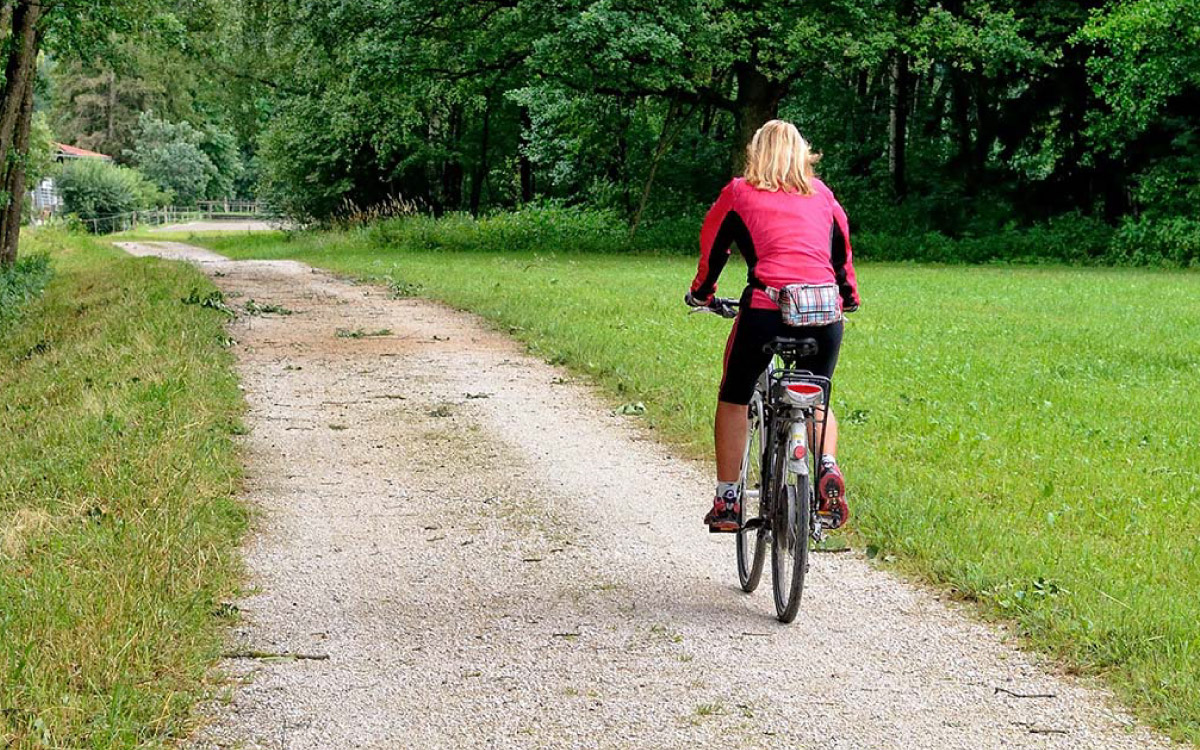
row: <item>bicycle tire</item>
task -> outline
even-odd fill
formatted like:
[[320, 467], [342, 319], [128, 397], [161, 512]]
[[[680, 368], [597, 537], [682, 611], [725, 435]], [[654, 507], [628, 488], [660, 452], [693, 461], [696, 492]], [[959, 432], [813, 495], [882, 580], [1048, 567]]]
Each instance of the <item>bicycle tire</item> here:
[[742, 476], [742, 500], [739, 521], [740, 530], [737, 535], [736, 548], [739, 583], [744, 592], [752, 593], [760, 583], [765, 560], [769, 530], [769, 523], [748, 529], [744, 528], [748, 520], [762, 517], [764, 508], [768, 506], [763, 493], [763, 478], [766, 474], [764, 443], [766, 435], [764, 406], [761, 394], [756, 391], [750, 403], [748, 413], [749, 428], [746, 452], [743, 459]]
[[790, 623], [795, 619], [799, 609], [805, 577], [808, 567], [811, 495], [811, 485], [809, 476], [796, 476], [793, 482], [786, 481], [786, 457], [781, 454], [779, 460], [781, 478], [785, 480], [779, 483], [774, 504], [772, 538], [772, 566], [774, 595], [777, 617], [781, 622]]

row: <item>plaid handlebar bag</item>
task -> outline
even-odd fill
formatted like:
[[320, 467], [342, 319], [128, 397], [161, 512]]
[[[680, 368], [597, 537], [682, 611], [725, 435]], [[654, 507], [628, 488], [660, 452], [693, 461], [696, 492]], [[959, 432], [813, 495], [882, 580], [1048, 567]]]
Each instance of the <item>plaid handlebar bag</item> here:
[[794, 284], [778, 288], [766, 287], [765, 292], [780, 308], [785, 325], [796, 327], [823, 326], [835, 323], [843, 319], [843, 315], [839, 290], [836, 284], [811, 285]]

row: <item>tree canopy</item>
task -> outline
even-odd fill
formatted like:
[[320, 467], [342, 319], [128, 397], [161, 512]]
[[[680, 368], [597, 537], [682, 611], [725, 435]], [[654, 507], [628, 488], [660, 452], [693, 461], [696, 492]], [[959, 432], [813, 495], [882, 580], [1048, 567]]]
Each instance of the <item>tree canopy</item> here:
[[[404, 197], [437, 212], [498, 210], [546, 199], [615, 211], [631, 224], [696, 214], [739, 167], [747, 139], [762, 122], [777, 115], [794, 121], [824, 156], [820, 169], [861, 229], [974, 237], [1077, 215], [1111, 227], [1165, 217], [1194, 222], [1199, 188], [1200, 0], [765, 0], [749, 3], [720, 0], [385, 0], [349, 4], [341, 0], [149, 2], [114, 0], [84, 19], [55, 9], [46, 22], [45, 108], [58, 138], [111, 153], [182, 197], [256, 193], [297, 218], [321, 221]], [[162, 122], [198, 134], [155, 145], [139, 142], [148, 110]], [[19, 47], [13, 11], [5, 50]]]

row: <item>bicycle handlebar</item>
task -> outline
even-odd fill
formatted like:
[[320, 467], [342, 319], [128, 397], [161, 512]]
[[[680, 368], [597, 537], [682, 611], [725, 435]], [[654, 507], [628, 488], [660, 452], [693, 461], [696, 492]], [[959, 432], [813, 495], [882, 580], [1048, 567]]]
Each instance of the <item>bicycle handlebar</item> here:
[[709, 313], [719, 315], [725, 318], [734, 318], [737, 314], [737, 310], [740, 305], [740, 300], [724, 298], [714, 297], [709, 300], [707, 305], [692, 307], [691, 313]]

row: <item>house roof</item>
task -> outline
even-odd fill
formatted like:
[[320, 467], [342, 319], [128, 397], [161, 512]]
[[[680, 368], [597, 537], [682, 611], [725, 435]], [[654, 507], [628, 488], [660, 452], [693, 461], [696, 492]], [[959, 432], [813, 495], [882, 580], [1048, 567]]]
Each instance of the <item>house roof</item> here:
[[94, 158], [106, 160], [112, 160], [110, 156], [93, 151], [59, 143], [54, 143], [61, 155], [71, 158]]

